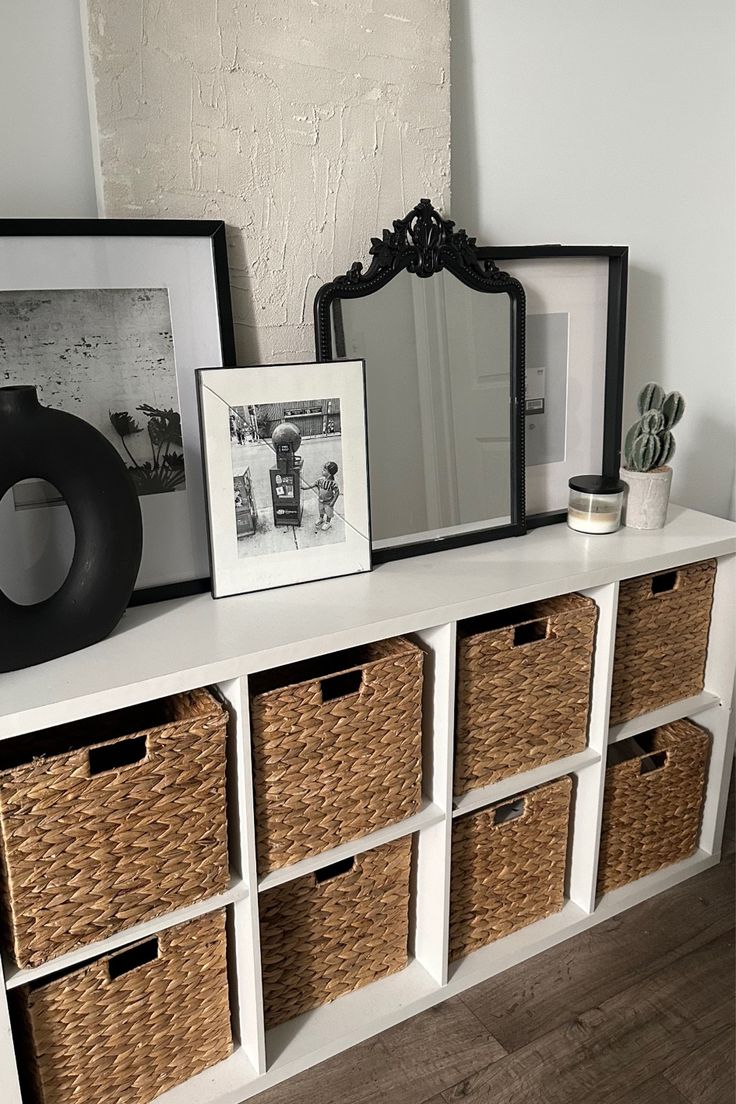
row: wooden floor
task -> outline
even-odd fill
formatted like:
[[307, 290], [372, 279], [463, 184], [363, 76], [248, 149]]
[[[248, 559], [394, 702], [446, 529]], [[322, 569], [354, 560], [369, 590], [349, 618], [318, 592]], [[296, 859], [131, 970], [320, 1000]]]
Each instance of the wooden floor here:
[[301, 1075], [254, 1098], [258, 1104], [611, 1104], [733, 1104], [736, 1099], [734, 1064], [734, 885], [733, 790], [722, 864], [653, 899]]

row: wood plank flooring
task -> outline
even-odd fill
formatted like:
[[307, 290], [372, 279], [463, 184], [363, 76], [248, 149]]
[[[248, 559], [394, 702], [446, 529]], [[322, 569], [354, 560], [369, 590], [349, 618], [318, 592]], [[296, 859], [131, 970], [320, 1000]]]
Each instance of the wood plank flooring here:
[[723, 860], [718, 866], [609, 921], [254, 1098], [257, 1104], [556, 1104], [734, 1104], [736, 1093], [734, 1062], [734, 988], [735, 865], [733, 790]]

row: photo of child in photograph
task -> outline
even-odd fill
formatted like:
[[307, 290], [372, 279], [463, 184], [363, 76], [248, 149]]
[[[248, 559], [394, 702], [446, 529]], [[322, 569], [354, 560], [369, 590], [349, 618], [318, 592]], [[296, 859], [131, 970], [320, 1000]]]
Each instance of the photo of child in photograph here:
[[282, 551], [326, 546], [345, 543], [345, 523], [342, 508], [343, 492], [340, 473], [343, 465], [340, 400], [333, 398], [269, 404], [257, 404], [232, 407], [230, 414], [230, 440], [234, 505], [239, 558]]
[[339, 487], [335, 479], [339, 466], [333, 461], [329, 461], [324, 465], [322, 477], [318, 481], [317, 486], [319, 505], [319, 515], [314, 531], [321, 529], [325, 531], [330, 530], [334, 513], [334, 508], [340, 493]]

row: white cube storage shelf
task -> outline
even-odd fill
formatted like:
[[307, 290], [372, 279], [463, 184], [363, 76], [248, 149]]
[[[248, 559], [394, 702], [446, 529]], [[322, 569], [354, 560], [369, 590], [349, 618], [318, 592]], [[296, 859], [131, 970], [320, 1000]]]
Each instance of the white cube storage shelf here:
[[[625, 529], [611, 535], [583, 535], [556, 524], [517, 538], [388, 563], [371, 573], [216, 601], [205, 595], [129, 610], [112, 637], [82, 652], [0, 678], [0, 740], [195, 687], [216, 685], [231, 708], [229, 810], [232, 883], [225, 894], [118, 934], [32, 970], [20, 970], [6, 962], [0, 997], [0, 1076], [4, 1104], [22, 1104], [5, 991], [226, 904], [228, 911], [231, 998], [236, 1042], [231, 1057], [158, 1098], [161, 1104], [235, 1104], [652, 896], [719, 862], [733, 748], [728, 726], [736, 660], [732, 610], [736, 607], [736, 524], [672, 506], [666, 528], [651, 533]], [[423, 806], [412, 818], [262, 877], [257, 876], [247, 677], [258, 671], [399, 634], [412, 636], [428, 653], [425, 674]], [[593, 597], [599, 607], [588, 746], [582, 752], [468, 793], [453, 802], [452, 774], [457, 622], [468, 617], [574, 591]], [[408, 834], [415, 836], [415, 884], [412, 911], [409, 967], [265, 1032], [260, 977], [258, 893], [327, 864]], [[451, 830], [453, 817], [569, 773], [574, 781], [566, 897], [563, 910], [448, 965]], [[608, 744], [672, 720], [695, 715], [713, 736], [698, 851], [691, 857], [596, 900], [597, 862]], [[704, 692], [609, 730], [608, 718], [619, 581], [712, 557], [718, 560]]]

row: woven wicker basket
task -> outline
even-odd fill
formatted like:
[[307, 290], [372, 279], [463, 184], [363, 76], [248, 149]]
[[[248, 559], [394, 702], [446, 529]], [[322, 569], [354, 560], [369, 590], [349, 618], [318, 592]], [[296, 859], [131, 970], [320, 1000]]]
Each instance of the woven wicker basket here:
[[261, 896], [260, 922], [263, 987], [266, 1025], [270, 1027], [406, 967], [407, 961], [409, 888], [411, 859], [411, 838], [404, 838], [265, 892]]
[[621, 582], [619, 592], [616, 641], [610, 712], [611, 724], [618, 724], [673, 702], [696, 695], [703, 690], [716, 562], [711, 560]]
[[595, 601], [573, 593], [474, 619], [461, 624], [458, 643], [458, 688], [454, 788], [457, 796], [586, 748], [593, 653], [598, 610]]
[[572, 781], [566, 777], [459, 818], [453, 823], [450, 919], [450, 959], [454, 960], [562, 909], [564, 901], [564, 890]]
[[226, 712], [209, 692], [198, 690], [63, 726], [0, 745], [0, 899], [5, 945], [19, 966], [34, 966], [112, 933], [225, 890], [229, 883], [225, 797], [225, 760]]
[[691, 721], [685, 720], [660, 727], [610, 748], [606, 776], [597, 891], [604, 893], [686, 858], [697, 849], [711, 734]]
[[165, 931], [51, 980], [17, 991], [18, 1041], [29, 1095], [40, 1104], [113, 1104], [148, 1104], [154, 1097], [227, 1057], [232, 1049], [226, 961], [225, 913], [221, 910]]
[[395, 638], [268, 672], [252, 678], [251, 712], [259, 874], [264, 874], [406, 818], [419, 810], [421, 803], [421, 723], [423, 651], [406, 639]]

